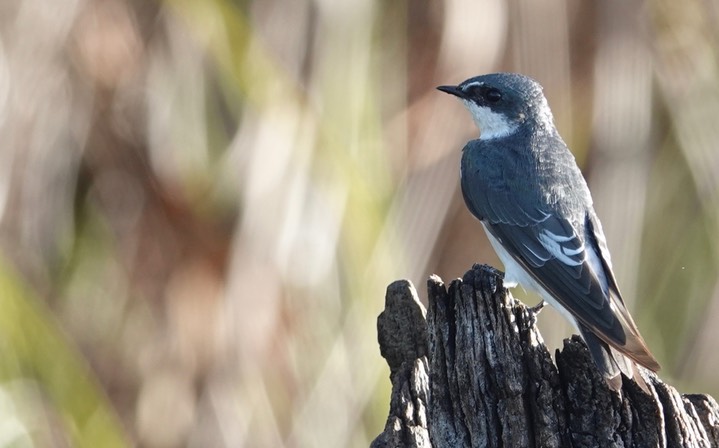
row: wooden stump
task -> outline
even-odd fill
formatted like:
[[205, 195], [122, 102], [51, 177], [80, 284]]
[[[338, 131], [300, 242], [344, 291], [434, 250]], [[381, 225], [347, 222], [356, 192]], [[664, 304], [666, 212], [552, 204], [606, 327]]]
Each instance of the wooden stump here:
[[563, 349], [557, 351], [555, 365], [535, 325], [536, 317], [530, 309], [514, 299], [502, 285], [502, 273], [488, 266], [475, 265], [463, 278], [451, 282], [448, 289], [436, 275], [428, 280], [429, 312], [425, 311], [411, 283], [404, 280], [394, 282], [387, 289], [385, 310], [378, 317], [378, 336], [381, 353], [390, 366], [392, 387], [389, 416], [384, 431], [371, 443], [374, 447], [719, 447], [719, 407], [712, 397], [705, 395], [682, 395], [651, 372], [642, 369], [642, 374], [651, 391], [650, 396], [625, 377], [621, 393], [612, 392], [598, 373], [582, 340], [577, 335], [565, 340]]

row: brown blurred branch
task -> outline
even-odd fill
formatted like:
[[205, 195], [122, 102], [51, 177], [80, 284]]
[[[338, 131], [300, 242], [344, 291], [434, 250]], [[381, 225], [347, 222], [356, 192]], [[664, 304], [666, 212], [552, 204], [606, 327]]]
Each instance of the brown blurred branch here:
[[637, 447], [719, 447], [719, 405], [709, 395], [682, 395], [655, 375], [645, 371], [644, 377], [651, 390], [651, 397], [626, 378], [620, 394], [613, 393], [596, 371], [585, 345], [577, 336], [565, 340], [563, 349], [556, 352], [556, 367], [535, 326], [535, 316], [530, 309], [513, 299], [502, 286], [501, 273], [487, 266], [475, 265], [463, 278], [452, 281], [448, 289], [436, 275], [428, 280], [429, 313], [425, 312], [411, 283], [399, 280], [388, 286], [385, 311], [377, 318], [380, 348], [391, 369], [392, 393], [389, 416], [384, 432], [374, 440], [372, 447], [459, 447], [463, 446], [512, 447], [595, 447], [614, 446]]

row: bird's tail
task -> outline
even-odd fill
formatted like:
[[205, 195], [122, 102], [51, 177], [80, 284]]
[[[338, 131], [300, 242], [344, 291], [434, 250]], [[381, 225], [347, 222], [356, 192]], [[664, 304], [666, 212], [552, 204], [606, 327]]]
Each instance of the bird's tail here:
[[618, 392], [622, 386], [621, 372], [630, 379], [633, 379], [640, 388], [649, 394], [649, 388], [639, 372], [636, 363], [603, 341], [584, 325], [578, 324], [579, 329], [582, 336], [588, 347], [595, 364], [611, 389]]

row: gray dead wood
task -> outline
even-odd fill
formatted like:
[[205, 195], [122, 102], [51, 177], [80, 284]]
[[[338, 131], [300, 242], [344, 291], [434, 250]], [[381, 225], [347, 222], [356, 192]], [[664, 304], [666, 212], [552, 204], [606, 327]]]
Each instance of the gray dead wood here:
[[652, 394], [648, 395], [626, 377], [620, 394], [612, 392], [598, 373], [582, 340], [576, 336], [564, 341], [563, 349], [557, 351], [554, 364], [535, 325], [536, 317], [530, 309], [512, 298], [502, 286], [502, 274], [491, 267], [476, 265], [463, 278], [452, 281], [447, 288], [436, 275], [428, 280], [428, 313], [422, 306], [411, 283], [403, 280], [392, 283], [387, 290], [385, 309], [378, 318], [378, 335], [381, 353], [390, 366], [392, 387], [389, 416], [384, 431], [372, 443], [372, 447], [671, 447], [719, 447], [719, 406], [712, 397], [705, 395], [682, 395], [651, 372], [642, 371]]

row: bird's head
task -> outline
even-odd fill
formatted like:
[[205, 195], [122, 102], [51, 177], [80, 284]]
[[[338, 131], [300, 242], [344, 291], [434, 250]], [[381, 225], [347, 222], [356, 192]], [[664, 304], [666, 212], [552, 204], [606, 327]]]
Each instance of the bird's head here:
[[461, 99], [472, 115], [474, 120], [480, 131], [480, 140], [487, 140], [509, 136], [516, 132], [522, 125], [540, 125], [552, 130], [553, 120], [551, 112], [542, 91], [541, 85], [532, 79], [523, 75], [512, 73], [497, 73], [479, 76], [468, 79], [456, 86], [442, 86], [436, 87], [441, 91], [454, 95]]

